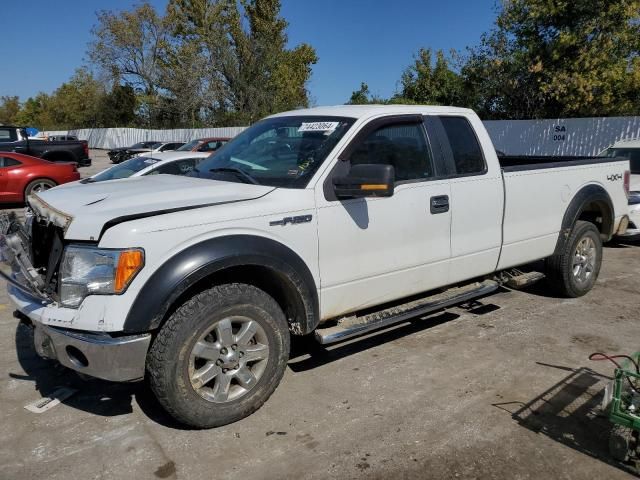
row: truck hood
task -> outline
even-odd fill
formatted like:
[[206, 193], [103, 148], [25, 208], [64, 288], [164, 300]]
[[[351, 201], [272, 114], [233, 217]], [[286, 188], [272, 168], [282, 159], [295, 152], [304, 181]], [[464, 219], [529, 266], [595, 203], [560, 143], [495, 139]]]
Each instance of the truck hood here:
[[54, 188], [29, 197], [29, 203], [35, 215], [63, 228], [67, 239], [98, 241], [106, 224], [163, 214], [176, 211], [259, 198], [274, 190], [273, 187], [220, 181], [170, 175], [156, 175], [101, 182], [69, 185], [62, 188]]

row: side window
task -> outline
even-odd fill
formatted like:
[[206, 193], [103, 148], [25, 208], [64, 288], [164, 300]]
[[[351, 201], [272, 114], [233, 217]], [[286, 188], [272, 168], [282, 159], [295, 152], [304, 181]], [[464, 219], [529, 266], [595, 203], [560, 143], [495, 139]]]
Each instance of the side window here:
[[18, 161], [14, 159], [7, 157], [0, 157], [0, 167], [10, 167], [20, 165], [22, 164]]
[[456, 171], [457, 175], [478, 174], [485, 173], [486, 167], [482, 151], [472, 127], [465, 117], [440, 116], [440, 118], [451, 148]]
[[394, 166], [396, 182], [433, 178], [434, 174], [432, 158], [421, 124], [391, 124], [382, 127], [369, 134], [355, 149], [349, 158], [351, 165], [364, 164], [388, 164]]
[[0, 143], [14, 142], [18, 140], [17, 135], [16, 129], [12, 128], [0, 128]]

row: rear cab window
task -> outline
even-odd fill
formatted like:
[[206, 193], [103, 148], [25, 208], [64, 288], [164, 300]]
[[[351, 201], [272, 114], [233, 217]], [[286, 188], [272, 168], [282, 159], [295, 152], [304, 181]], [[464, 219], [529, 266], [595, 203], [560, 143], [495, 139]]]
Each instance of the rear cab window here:
[[4, 143], [15, 142], [18, 140], [17, 134], [17, 130], [14, 128], [4, 128], [0, 127], [0, 143]]
[[437, 115], [439, 116], [425, 116], [425, 122], [430, 138], [435, 139], [435, 148], [442, 156], [447, 165], [448, 177], [454, 177], [481, 175], [487, 174], [487, 166], [482, 149], [472, 126], [467, 118], [460, 116]]

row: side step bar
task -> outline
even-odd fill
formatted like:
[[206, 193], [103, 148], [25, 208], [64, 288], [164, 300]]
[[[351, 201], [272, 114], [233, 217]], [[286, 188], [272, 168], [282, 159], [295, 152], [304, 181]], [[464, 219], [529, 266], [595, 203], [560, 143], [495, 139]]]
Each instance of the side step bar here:
[[346, 317], [340, 320], [337, 325], [325, 328], [318, 328], [315, 332], [315, 338], [321, 344], [329, 344], [334, 343], [358, 336], [422, 315], [448, 307], [469, 301], [475, 298], [483, 296], [493, 292], [499, 288], [500, 284], [492, 279], [484, 281], [449, 289], [444, 292], [378, 311], [361, 316]]

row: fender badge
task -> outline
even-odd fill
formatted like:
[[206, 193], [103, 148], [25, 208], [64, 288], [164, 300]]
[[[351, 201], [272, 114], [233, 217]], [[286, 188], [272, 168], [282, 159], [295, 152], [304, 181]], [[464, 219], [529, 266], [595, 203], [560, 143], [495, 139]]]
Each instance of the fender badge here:
[[289, 224], [293, 225], [298, 224], [311, 222], [312, 218], [312, 215], [301, 215], [303, 216], [286, 217], [280, 220], [270, 221], [269, 226], [285, 226]]

